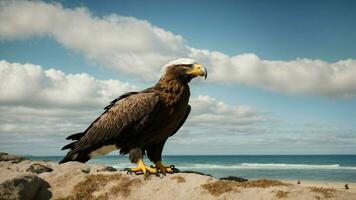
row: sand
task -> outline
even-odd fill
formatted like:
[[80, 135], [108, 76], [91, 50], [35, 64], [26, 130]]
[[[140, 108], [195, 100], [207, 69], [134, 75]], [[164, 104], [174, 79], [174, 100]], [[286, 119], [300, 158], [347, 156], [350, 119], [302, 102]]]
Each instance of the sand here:
[[[317, 187], [330, 188], [334, 188], [338, 190], [342, 191], [344, 190], [352, 193], [356, 193], [356, 182], [348, 182], [330, 181], [323, 181], [305, 180], [300, 180], [300, 184], [298, 185], [305, 187]], [[283, 182], [290, 183], [297, 185], [298, 180], [282, 180]], [[347, 190], [345, 190], [345, 184], [348, 184], [349, 189]]]

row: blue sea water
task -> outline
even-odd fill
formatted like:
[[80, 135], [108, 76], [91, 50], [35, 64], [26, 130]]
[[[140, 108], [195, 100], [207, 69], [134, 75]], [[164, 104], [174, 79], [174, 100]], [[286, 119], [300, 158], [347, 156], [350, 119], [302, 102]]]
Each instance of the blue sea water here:
[[[242, 156], [163, 156], [162, 160], [166, 165], [174, 164], [177, 169], [184, 170], [192, 170], [210, 174], [216, 177], [235, 176], [250, 179], [259, 179], [263, 178], [278, 179], [319, 180], [356, 182], [356, 155], [257, 155], [249, 156]], [[127, 156], [114, 156], [110, 155], [108, 156], [100, 157], [88, 162], [91, 163], [97, 163], [109, 165], [119, 169], [123, 169], [127, 167], [131, 167], [136, 166], [130, 163]], [[63, 157], [59, 156], [28, 156], [29, 159], [38, 160], [43, 160], [58, 161]], [[151, 162], [146, 160], [147, 164]]]

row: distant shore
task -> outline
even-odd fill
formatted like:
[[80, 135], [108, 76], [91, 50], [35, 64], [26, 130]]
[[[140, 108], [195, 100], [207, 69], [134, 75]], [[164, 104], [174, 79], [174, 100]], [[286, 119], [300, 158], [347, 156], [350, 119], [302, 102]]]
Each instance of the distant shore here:
[[71, 162], [60, 165], [54, 162], [35, 160], [29, 160], [13, 155], [9, 155], [5, 153], [0, 153], [0, 199], [90, 199], [171, 199], [240, 199], [244, 200], [257, 199], [282, 199], [301, 200], [324, 199], [347, 200], [356, 199], [356, 183], [348, 183], [349, 190], [345, 189], [345, 183], [341, 182], [325, 181], [313, 181], [299, 180], [301, 184], [297, 184], [298, 180], [273, 180], [269, 179], [255, 180], [246, 180], [242, 178], [234, 177], [229, 177], [224, 180], [209, 176], [195, 173], [182, 172], [173, 174], [161, 175], [151, 175], [147, 177], [140, 175], [128, 174], [124, 171], [118, 171], [114, 168], [109, 166], [94, 164], [84, 164], [76, 162]]

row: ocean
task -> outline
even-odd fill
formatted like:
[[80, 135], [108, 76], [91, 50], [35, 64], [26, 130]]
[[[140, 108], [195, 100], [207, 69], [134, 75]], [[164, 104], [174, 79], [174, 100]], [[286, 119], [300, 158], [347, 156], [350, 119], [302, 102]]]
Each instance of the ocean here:
[[[162, 160], [164, 164], [174, 164], [177, 169], [184, 170], [191, 170], [206, 173], [218, 177], [235, 176], [250, 179], [259, 179], [266, 178], [270, 179], [299, 180], [333, 181], [356, 182], [356, 155], [265, 155], [221, 156], [178, 156], [163, 156]], [[100, 157], [90, 161], [88, 163], [104, 164], [112, 166], [120, 170], [129, 167], [134, 167], [135, 165], [130, 163], [127, 156], [123, 156], [107, 155], [109, 156]], [[46, 160], [58, 162], [63, 156], [27, 156], [27, 158], [34, 160]], [[148, 165], [153, 164], [145, 160]]]

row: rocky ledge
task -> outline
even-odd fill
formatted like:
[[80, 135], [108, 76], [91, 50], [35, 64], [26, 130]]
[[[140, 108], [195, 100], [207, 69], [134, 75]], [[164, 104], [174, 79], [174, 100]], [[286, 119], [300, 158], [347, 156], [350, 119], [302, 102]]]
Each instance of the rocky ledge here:
[[200, 173], [195, 173], [191, 171], [181, 172], [164, 176], [148, 176], [129, 174], [123, 171], [118, 171], [110, 166], [86, 164], [76, 162], [72, 162], [59, 165], [53, 162], [27, 160], [22, 157], [0, 153], [0, 199], [30, 199], [69, 199], [150, 199], [228, 199], [301, 199], [305, 200], [312, 199], [356, 199], [355, 193], [329, 187], [308, 187], [284, 182], [276, 180], [256, 180], [250, 181], [235, 177], [227, 177], [223, 179], [219, 179]]

